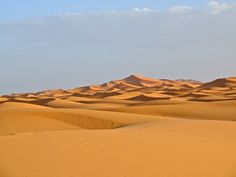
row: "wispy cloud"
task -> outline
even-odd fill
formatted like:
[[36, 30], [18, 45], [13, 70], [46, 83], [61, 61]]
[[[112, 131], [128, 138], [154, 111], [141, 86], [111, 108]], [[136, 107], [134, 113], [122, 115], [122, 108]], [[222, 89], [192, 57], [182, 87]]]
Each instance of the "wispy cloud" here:
[[134, 12], [143, 12], [141, 13], [145, 12], [144, 13], [150, 12], [153, 10], [151, 8], [145, 7], [141, 8], [135, 7], [131, 10]]
[[191, 11], [194, 9], [192, 7], [188, 6], [180, 5], [182, 6], [174, 6], [169, 9], [169, 12], [173, 14], [186, 13]]
[[[130, 9], [123, 10], [119, 9], [112, 9], [105, 12], [107, 14], [122, 14], [131, 15], [138, 14], [142, 14], [157, 13], [155, 12], [162, 13], [170, 13], [174, 15], [180, 14], [184, 14], [189, 13], [196, 11], [196, 9], [194, 9], [194, 7], [187, 5], [176, 5], [178, 6], [173, 6], [166, 10], [163, 10], [161, 11], [157, 9], [148, 7], [134, 7]], [[219, 14], [223, 12], [231, 10], [236, 9], [236, 3], [232, 3], [222, 2], [215, 0], [211, 0], [207, 3], [205, 4], [205, 8], [201, 9], [197, 9], [198, 12], [203, 14], [207, 12], [209, 14]], [[76, 12], [70, 12], [72, 13], [67, 13], [64, 15], [69, 16], [80, 16], [83, 14]], [[101, 12], [99, 13], [94, 13], [97, 14], [101, 14]]]
[[220, 2], [213, 0], [211, 0], [208, 4], [208, 12], [212, 14], [217, 14], [230, 10], [234, 7], [235, 7], [235, 5], [231, 3]]

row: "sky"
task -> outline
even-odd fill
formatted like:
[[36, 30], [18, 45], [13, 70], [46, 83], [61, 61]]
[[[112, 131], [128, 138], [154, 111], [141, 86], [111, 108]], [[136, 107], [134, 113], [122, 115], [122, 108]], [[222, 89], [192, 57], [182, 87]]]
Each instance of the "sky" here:
[[200, 0], [196, 1], [190, 0], [154, 0], [141, 0], [137, 1], [133, 0], [118, 1], [112, 0], [42, 0], [38, 1], [26, 0], [0, 0], [0, 61], [1, 65], [0, 72], [0, 94], [4, 94], [20, 92], [30, 92], [48, 89], [64, 88], [64, 89], [93, 84], [97, 84], [124, 77], [133, 74], [142, 74], [149, 77], [173, 79], [194, 79], [206, 82], [221, 77], [236, 76], [236, 0], [224, 0], [220, 1], [210, 0]]
[[0, 8], [1, 16], [0, 18], [2, 21], [19, 19], [26, 18], [34, 16], [46, 16], [63, 14], [68, 13], [76, 13], [81, 12], [86, 13], [93, 12], [91, 13], [98, 12], [102, 12], [112, 10], [126, 10], [137, 7], [146, 7], [160, 10], [164, 10], [170, 7], [175, 6], [180, 4], [182, 5], [193, 6], [197, 8], [204, 6], [205, 0], [174, 0], [176, 1], [170, 0], [122, 0], [119, 1], [115, 0], [57, 0], [42, 0], [38, 1], [26, 0], [0, 0], [1, 4]]

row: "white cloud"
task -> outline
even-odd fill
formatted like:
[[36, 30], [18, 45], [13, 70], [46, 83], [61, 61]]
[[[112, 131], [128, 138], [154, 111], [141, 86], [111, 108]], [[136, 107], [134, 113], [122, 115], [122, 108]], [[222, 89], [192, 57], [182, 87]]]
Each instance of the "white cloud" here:
[[126, 14], [134, 15], [134, 13], [138, 13], [143, 14], [149, 13], [155, 11], [152, 9], [147, 7], [143, 7], [139, 8], [140, 7], [134, 7], [134, 8], [127, 10], [111, 10], [104, 12], [107, 14], [116, 14], [116, 15], [120, 14], [124, 14], [128, 15]]
[[151, 9], [146, 7], [140, 8], [139, 8], [136, 7], [131, 10], [134, 12], [144, 12], [145, 13], [150, 12], [153, 10]]
[[138, 8], [133, 8], [132, 11], [137, 12], [138, 12], [142, 11], [142, 9]]
[[218, 14], [231, 9], [233, 8], [233, 5], [229, 3], [214, 1], [216, 0], [211, 0], [208, 4], [208, 12], [212, 14]]
[[143, 11], [148, 12], [153, 11], [149, 8], [145, 7], [144, 6]]
[[189, 6], [185, 6], [183, 5], [181, 6], [174, 6], [169, 9], [169, 12], [174, 14], [185, 13], [189, 12], [193, 10], [193, 8]]

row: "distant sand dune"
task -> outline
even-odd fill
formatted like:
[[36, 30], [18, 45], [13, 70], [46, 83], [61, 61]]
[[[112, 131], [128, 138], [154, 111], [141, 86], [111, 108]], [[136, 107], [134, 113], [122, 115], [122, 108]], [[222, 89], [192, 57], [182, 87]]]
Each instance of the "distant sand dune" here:
[[153, 95], [149, 94], [140, 94], [140, 95], [130, 98], [127, 100], [141, 101], [145, 101], [160, 100], [166, 100], [170, 99], [170, 97], [166, 95], [162, 94], [154, 94], [156, 95], [152, 94]]

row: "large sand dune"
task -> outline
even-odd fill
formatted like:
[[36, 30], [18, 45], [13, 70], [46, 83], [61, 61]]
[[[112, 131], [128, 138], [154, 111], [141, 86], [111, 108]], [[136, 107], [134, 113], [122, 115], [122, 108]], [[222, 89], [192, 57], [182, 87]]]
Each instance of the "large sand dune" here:
[[148, 78], [138, 75], [132, 75], [126, 78], [98, 85], [88, 86], [67, 90], [60, 89], [43, 91], [35, 93], [30, 93], [6, 95], [0, 97], [0, 177], [127, 177], [236, 177], [236, 79], [232, 77], [220, 79], [206, 83], [190, 80], [173, 80]]

